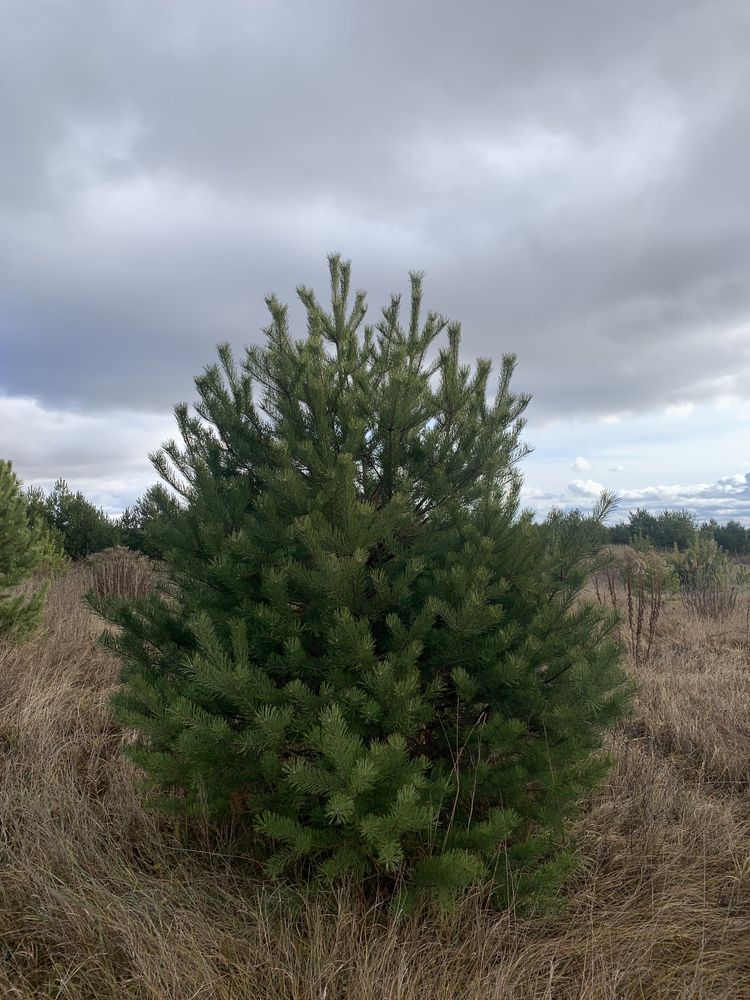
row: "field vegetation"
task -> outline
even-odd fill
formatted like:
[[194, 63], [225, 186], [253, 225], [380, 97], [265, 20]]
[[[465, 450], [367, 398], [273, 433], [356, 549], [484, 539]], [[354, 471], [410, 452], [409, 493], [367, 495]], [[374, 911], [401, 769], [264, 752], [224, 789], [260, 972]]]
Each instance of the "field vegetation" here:
[[[109, 701], [117, 683], [118, 663], [95, 642], [102, 626], [84, 604], [83, 593], [92, 586], [131, 592], [144, 586], [142, 563], [115, 555], [76, 563], [66, 576], [51, 582], [43, 628], [28, 644], [0, 646], [0, 996], [11, 998], [195, 998], [279, 1000], [415, 1000], [425, 998], [572, 1000], [650, 1000], [661, 997], [737, 1000], [750, 996], [750, 626], [746, 589], [728, 615], [719, 621], [698, 615], [675, 594], [666, 593], [648, 658], [631, 655], [626, 666], [638, 685], [635, 712], [608, 737], [615, 765], [577, 823], [579, 867], [564, 885], [565, 910], [551, 917], [493, 911], [479, 889], [466, 897], [452, 916], [426, 906], [401, 920], [353, 886], [328, 897], [308, 897], [259, 877], [255, 863], [235, 853], [231, 826], [218, 835], [192, 821], [146, 811], [137, 793], [137, 774], [121, 751], [131, 737], [113, 722]], [[627, 589], [618, 577], [615, 594], [625, 608]]]

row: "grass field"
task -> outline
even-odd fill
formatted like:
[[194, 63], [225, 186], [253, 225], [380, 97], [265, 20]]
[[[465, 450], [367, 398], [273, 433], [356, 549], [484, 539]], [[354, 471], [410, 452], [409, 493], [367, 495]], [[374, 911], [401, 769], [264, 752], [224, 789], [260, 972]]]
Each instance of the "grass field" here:
[[81, 603], [86, 574], [76, 570], [52, 586], [44, 632], [21, 649], [0, 648], [0, 997], [177, 998], [336, 1000], [446, 998], [465, 1000], [719, 998], [726, 1000], [750, 999], [750, 637], [746, 602], [723, 624], [690, 619], [676, 601], [661, 616], [654, 658], [631, 669], [640, 687], [636, 713], [611, 739], [616, 765], [580, 823], [581, 869], [565, 889], [570, 903], [563, 914], [543, 920], [489, 912], [477, 895], [450, 918], [423, 913], [399, 923], [349, 890], [327, 904], [307, 902], [294, 907], [256, 880], [252, 866], [182, 825], [145, 812], [134, 791], [136, 774], [120, 754], [122, 739], [107, 710], [118, 667], [94, 642], [99, 626]]

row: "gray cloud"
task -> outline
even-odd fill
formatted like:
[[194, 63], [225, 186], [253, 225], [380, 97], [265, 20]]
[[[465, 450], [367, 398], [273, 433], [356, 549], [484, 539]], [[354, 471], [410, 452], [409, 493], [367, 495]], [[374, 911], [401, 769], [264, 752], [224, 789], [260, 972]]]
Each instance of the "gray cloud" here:
[[217, 340], [256, 341], [265, 318], [261, 296], [272, 288], [289, 300], [298, 281], [325, 289], [324, 253], [336, 248], [353, 257], [356, 283], [368, 288], [373, 312], [394, 288], [405, 288], [408, 268], [426, 269], [429, 305], [463, 321], [468, 354], [519, 352], [518, 386], [534, 393], [533, 414], [550, 417], [629, 410], [710, 398], [721, 391], [750, 396], [750, 284], [750, 100], [750, 8], [744, 0], [663, 0], [659, 3], [511, 2], [376, 4], [278, 2], [159, 5], [136, 2], [29, 4], [9, 0], [0, 41], [0, 115], [5, 131], [0, 170], [0, 392], [40, 399], [47, 407], [158, 412], [191, 395], [191, 379], [212, 357]]
[[142, 494], [158, 478], [146, 457], [169, 437], [174, 436], [173, 421], [162, 415], [116, 411], [100, 415], [46, 409], [30, 399], [0, 397], [0, 455], [12, 459], [15, 469], [25, 484], [50, 488], [58, 477], [65, 478], [73, 488], [81, 490], [94, 501], [112, 513], [118, 513]]

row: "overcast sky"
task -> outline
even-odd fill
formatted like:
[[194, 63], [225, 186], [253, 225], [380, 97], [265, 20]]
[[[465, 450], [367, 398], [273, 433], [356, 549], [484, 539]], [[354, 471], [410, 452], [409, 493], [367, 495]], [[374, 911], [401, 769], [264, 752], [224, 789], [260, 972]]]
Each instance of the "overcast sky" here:
[[518, 353], [517, 389], [532, 393], [527, 438], [536, 450], [525, 462], [525, 502], [543, 511], [556, 504], [586, 507], [604, 485], [623, 496], [623, 508], [689, 506], [702, 517], [750, 519], [750, 8], [748, 0], [485, 0], [460, 4], [441, 1], [179, 0], [0, 0], [0, 450], [26, 482], [49, 486], [59, 475], [115, 513], [155, 481], [146, 454], [173, 433], [172, 406], [193, 397], [192, 378], [214, 359], [216, 342], [257, 342], [266, 319], [262, 296], [272, 290], [291, 303], [298, 282], [326, 293], [326, 253], [336, 249], [353, 260], [353, 283], [368, 290], [371, 314], [408, 283], [409, 269], [425, 270], [427, 306], [462, 322], [466, 357]]

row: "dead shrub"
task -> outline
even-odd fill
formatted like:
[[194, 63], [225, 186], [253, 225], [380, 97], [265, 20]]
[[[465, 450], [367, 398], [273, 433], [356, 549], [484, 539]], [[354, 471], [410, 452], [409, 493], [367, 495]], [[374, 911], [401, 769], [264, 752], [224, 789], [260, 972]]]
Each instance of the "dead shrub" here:
[[682, 588], [682, 603], [689, 612], [699, 617], [717, 620], [724, 620], [733, 614], [737, 606], [739, 591], [738, 587], [724, 581], [697, 576], [684, 582]]
[[663, 591], [670, 586], [670, 573], [656, 552], [639, 552], [627, 546], [620, 553], [610, 549], [603, 563], [593, 575], [593, 585], [597, 599], [602, 606], [608, 606], [621, 614], [620, 640], [624, 642], [635, 663], [646, 662], [653, 654], [657, 627], [664, 603]]
[[97, 597], [118, 597], [139, 598], [147, 596], [154, 588], [157, 569], [153, 561], [143, 554], [124, 547], [113, 547], [88, 557], [82, 562], [80, 569], [90, 577], [90, 588]]

